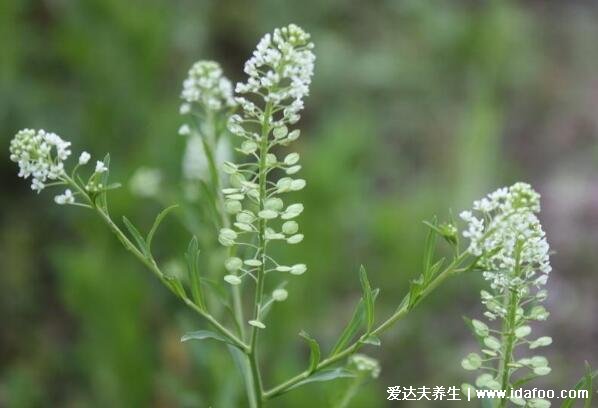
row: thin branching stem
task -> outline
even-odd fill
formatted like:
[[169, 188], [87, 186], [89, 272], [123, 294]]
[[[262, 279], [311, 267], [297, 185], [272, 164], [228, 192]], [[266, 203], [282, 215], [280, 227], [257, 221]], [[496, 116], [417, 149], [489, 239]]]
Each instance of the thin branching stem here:
[[[106, 211], [98, 207], [84, 189], [70, 177], [66, 176], [66, 179], [72, 187], [79, 191], [93, 209], [116, 236], [126, 249], [130, 252], [143, 264], [160, 279], [161, 282], [178, 296], [169, 283], [165, 275], [160, 269], [153, 257], [147, 256], [136, 247], [112, 219]], [[214, 328], [218, 332], [231, 341], [231, 343], [247, 353], [250, 347], [220, 323], [209, 313], [195, 304], [195, 303], [185, 296], [181, 297], [185, 304], [209, 322]]]
[[[408, 301], [403, 301], [398, 309], [394, 313], [375, 329], [371, 333], [367, 333], [358, 338], [354, 343], [343, 350], [321, 361], [313, 371], [306, 370], [292, 378], [269, 390], [264, 393], [264, 398], [270, 399], [282, 394], [291, 387], [319, 371], [328, 367], [342, 360], [358, 351], [365, 343], [366, 338], [372, 335], [379, 335], [385, 331], [407, 315], [410, 310]], [[420, 294], [421, 299], [425, 298], [435, 289], [448, 278], [462, 271], [458, 267], [467, 255], [463, 253], [441, 272], [437, 276]]]

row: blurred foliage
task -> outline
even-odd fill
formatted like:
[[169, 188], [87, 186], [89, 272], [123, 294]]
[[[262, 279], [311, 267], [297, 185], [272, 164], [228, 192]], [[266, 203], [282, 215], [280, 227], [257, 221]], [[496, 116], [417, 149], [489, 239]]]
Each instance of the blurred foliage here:
[[[420, 267], [424, 229], [421, 220], [462, 208], [479, 195], [520, 178], [533, 183], [544, 195], [546, 229], [557, 253], [551, 287], [552, 322], [544, 327], [555, 339], [551, 357], [554, 371], [544, 386], [567, 387], [583, 372], [583, 359], [598, 367], [595, 338], [598, 332], [595, 270], [598, 215], [598, 90], [597, 8], [594, 2], [380, 0], [373, 2], [328, 1], [142, 0], [6, 0], [0, 3], [0, 134], [3, 147], [21, 127], [40, 127], [52, 130], [98, 156], [111, 151], [114, 177], [125, 182], [140, 165], [160, 167], [174, 184], [179, 178], [184, 141], [178, 135], [178, 93], [187, 68], [197, 59], [219, 59], [232, 79], [242, 78], [242, 64], [262, 34], [291, 21], [303, 26], [313, 35], [318, 59], [313, 89], [302, 124], [300, 146], [308, 187], [303, 193], [305, 242], [279, 256], [308, 263], [310, 272], [289, 284], [290, 299], [275, 310], [262, 350], [267, 386], [303, 370], [308, 351], [295, 333], [304, 328], [330, 347], [359, 295], [358, 265], [367, 265], [371, 281], [382, 290], [379, 301], [385, 311], [393, 309]], [[15, 174], [15, 166], [6, 159], [0, 162], [2, 185], [0, 228], [0, 406], [229, 407], [244, 406], [242, 386], [227, 352], [218, 343], [179, 344], [180, 333], [201, 326], [146, 271], [136, 264], [97, 220], [83, 211], [55, 207], [46, 192], [37, 198]], [[398, 327], [383, 337], [383, 348], [367, 350], [382, 361], [382, 376], [361, 388], [351, 406], [384, 406], [387, 385], [459, 385], [466, 377], [458, 363], [471, 342], [459, 316], [478, 314], [479, 277], [470, 276], [451, 281]], [[327, 406], [345, 392], [346, 381], [297, 389], [271, 404], [278, 407]], [[123, 188], [112, 195], [113, 213], [132, 215], [140, 225], [150, 225], [159, 204], [139, 199]], [[162, 260], [181, 260], [190, 233], [173, 220], [158, 238]], [[213, 231], [198, 231], [209, 241]]]

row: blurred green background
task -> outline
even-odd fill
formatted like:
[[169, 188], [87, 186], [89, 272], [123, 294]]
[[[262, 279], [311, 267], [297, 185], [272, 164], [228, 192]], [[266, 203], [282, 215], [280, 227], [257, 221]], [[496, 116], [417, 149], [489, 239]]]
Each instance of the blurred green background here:
[[[51, 193], [33, 194], [8, 158], [8, 141], [20, 127], [51, 129], [73, 143], [74, 151], [87, 150], [96, 156], [111, 152], [113, 179], [126, 182], [140, 165], [160, 168], [173, 186], [179, 181], [185, 140], [177, 135], [179, 92], [188, 67], [197, 59], [218, 59], [231, 79], [242, 80], [242, 65], [263, 33], [293, 21], [312, 33], [317, 55], [316, 73], [301, 124], [303, 136], [298, 142], [308, 186], [301, 194], [306, 210], [301, 220], [305, 242], [281, 253], [281, 259], [307, 262], [310, 272], [290, 282], [288, 301], [274, 309], [261, 352], [268, 387], [304, 369], [308, 352], [296, 333], [305, 328], [325, 346], [331, 346], [359, 296], [357, 269], [363, 262], [374, 285], [381, 288], [379, 317], [392, 312], [420, 267], [425, 228], [420, 221], [468, 207], [480, 195], [520, 179], [531, 183], [544, 195], [542, 219], [554, 252], [548, 307], [553, 316], [537, 330], [555, 340], [547, 352], [554, 370], [539, 386], [566, 389], [582, 375], [584, 359], [598, 368], [598, 281], [596, 277], [598, 225], [598, 7], [594, 1], [482, 1], [382, 0], [363, 2], [340, 0], [264, 1], [118, 0], [5, 0], [0, 3], [0, 136], [5, 155], [1, 163], [0, 227], [0, 407], [245, 407], [241, 382], [224, 347], [211, 342], [180, 344], [182, 332], [204, 326], [124, 251], [100, 221], [84, 210], [54, 206]], [[458, 385], [472, 377], [460, 368], [460, 359], [475, 346], [460, 316], [481, 314], [478, 293], [484, 282], [469, 275], [448, 282], [398, 326], [383, 336], [383, 347], [365, 350], [382, 362], [382, 375], [361, 388], [351, 407], [386, 407], [386, 386]], [[270, 404], [276, 407], [328, 406], [340, 396], [348, 383], [342, 381], [297, 389]], [[112, 194], [113, 213], [127, 215], [146, 229], [161, 205], [122, 189]], [[181, 260], [190, 234], [173, 219], [159, 238], [159, 258], [165, 261]], [[394, 402], [393, 406], [426, 407], [425, 403]], [[437, 402], [428, 406], [463, 406]]]

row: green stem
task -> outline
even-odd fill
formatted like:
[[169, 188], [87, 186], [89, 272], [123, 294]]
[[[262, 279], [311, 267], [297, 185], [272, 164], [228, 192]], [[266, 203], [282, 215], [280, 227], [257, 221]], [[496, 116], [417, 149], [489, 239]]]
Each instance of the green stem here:
[[[96, 211], [125, 247], [129, 251], [137, 258], [160, 279], [163, 284], [172, 290], [164, 274], [159, 268], [156, 262], [151, 258], [147, 257], [140, 251], [139, 251], [106, 213], [96, 207]], [[236, 336], [228, 329], [221, 324], [210, 314], [198, 306], [187, 297], [181, 298], [185, 304], [204, 318], [221, 334], [228, 338], [236, 346], [245, 351], [248, 351], [248, 346]]]
[[[517, 311], [519, 304], [519, 294], [517, 289], [508, 289], [504, 295], [504, 304], [507, 311], [507, 316], [503, 322], [501, 338], [501, 344], [503, 345], [498, 375], [501, 380], [501, 390], [506, 391], [507, 396], [499, 401], [498, 406], [500, 408], [506, 407], [509, 399], [508, 397], [511, 387], [510, 381], [511, 369], [509, 366], [513, 359], [513, 351], [516, 340], [515, 331], [517, 320]], [[520, 260], [522, 244], [519, 241], [516, 246], [515, 255], [515, 266], [512, 272], [512, 277], [518, 277], [521, 271], [520, 264]]]
[[[509, 290], [505, 295], [506, 302], [508, 306], [507, 316], [503, 324], [501, 344], [503, 344], [502, 357], [499, 369], [499, 378], [501, 378], [501, 390], [505, 390], [509, 395], [510, 385], [510, 378], [511, 370], [509, 366], [513, 358], [513, 350], [516, 339], [514, 332], [516, 321], [516, 315], [519, 298], [516, 290]], [[499, 408], [506, 407], [508, 398], [500, 399]]]
[[[129, 239], [115, 223], [107, 213], [96, 206], [85, 190], [67, 175], [66, 179], [69, 184], [85, 197], [89, 204], [95, 211], [128, 251], [132, 253], [136, 258], [158, 277], [165, 286], [174, 292], [173, 288], [169, 284], [165, 276], [153, 258], [142, 253]], [[249, 346], [247, 345], [220, 323], [210, 314], [198, 306], [186, 297], [181, 298], [185, 304], [196, 312], [209, 322], [214, 328], [218, 332], [230, 340], [233, 345], [248, 353]]]
[[[264, 393], [264, 398], [269, 399], [282, 394], [289, 388], [319, 371], [330, 366], [351, 355], [356, 352], [364, 345], [363, 341], [371, 335], [378, 335], [385, 331], [395, 323], [405, 317], [409, 312], [409, 302], [404, 300], [399, 308], [386, 320], [379, 326], [370, 333], [364, 334], [354, 343], [338, 353], [323, 360], [318, 364], [315, 370], [311, 371], [307, 370], [271, 389]], [[456, 273], [461, 272], [458, 267], [467, 255], [464, 253], [459, 256], [448, 266], [440, 273], [436, 277], [420, 294], [420, 300], [426, 297], [445, 280]]]
[[[259, 166], [259, 211], [263, 211], [265, 201], [267, 194], [267, 169], [266, 160], [267, 160], [270, 126], [270, 119], [272, 108], [272, 103], [268, 102], [265, 107], [264, 112], [264, 119], [262, 123], [261, 132]], [[265, 282], [265, 270], [267, 261], [266, 252], [266, 244], [265, 234], [267, 223], [265, 219], [260, 217], [258, 223], [258, 251], [257, 255], [261, 257], [261, 264], [258, 269], [256, 289], [255, 294], [253, 320], [260, 320], [260, 314]], [[258, 400], [258, 407], [262, 407], [263, 393], [263, 389], [257, 353], [258, 334], [260, 329], [254, 326], [251, 333], [249, 358], [252, 373], [255, 392]]]

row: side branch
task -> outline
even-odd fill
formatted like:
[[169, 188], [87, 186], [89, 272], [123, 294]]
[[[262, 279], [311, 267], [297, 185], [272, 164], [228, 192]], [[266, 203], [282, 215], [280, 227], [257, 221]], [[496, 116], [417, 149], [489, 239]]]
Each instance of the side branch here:
[[[298, 383], [308, 378], [323, 369], [328, 367], [353, 354], [366, 344], [365, 342], [367, 338], [373, 335], [379, 335], [388, 329], [394, 324], [406, 316], [412, 310], [409, 306], [409, 295], [406, 295], [397, 310], [386, 320], [370, 333], [366, 333], [357, 339], [354, 343], [343, 350], [321, 361], [313, 371], [306, 370], [279, 385], [263, 393], [265, 399], [270, 399], [282, 394]], [[434, 279], [420, 294], [420, 300], [426, 297], [435, 289], [449, 277], [462, 272], [468, 268], [458, 268], [465, 258], [465, 254], [461, 254]]]

